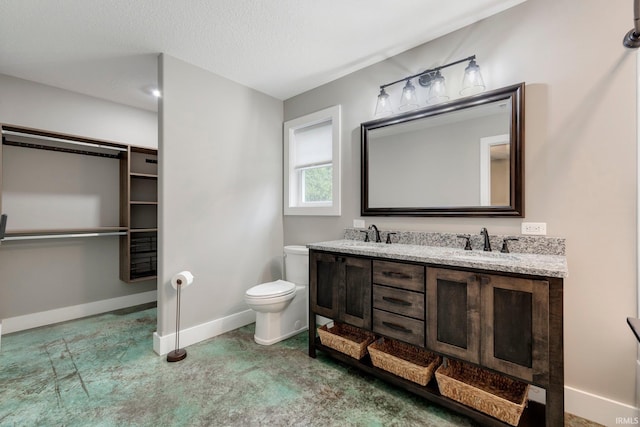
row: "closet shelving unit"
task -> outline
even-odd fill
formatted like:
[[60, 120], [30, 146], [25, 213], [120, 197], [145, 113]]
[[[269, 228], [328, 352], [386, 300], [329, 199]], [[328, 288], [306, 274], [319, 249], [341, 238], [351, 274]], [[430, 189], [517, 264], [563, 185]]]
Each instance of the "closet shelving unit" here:
[[121, 238], [121, 280], [128, 282], [134, 282], [152, 279], [157, 277], [157, 211], [158, 205], [157, 182], [158, 177], [157, 150], [135, 147], [130, 147], [121, 160], [121, 222], [128, 226], [127, 235]]
[[[119, 161], [120, 216], [119, 224], [96, 227], [30, 229], [11, 229], [11, 218], [8, 218], [6, 231], [2, 241], [100, 237], [111, 236], [120, 236], [120, 279], [126, 282], [135, 282], [157, 278], [157, 150], [143, 148], [107, 141], [94, 139], [18, 126], [0, 124], [2, 143], [0, 147], [0, 196], [2, 188], [2, 155], [4, 146], [12, 146], [102, 157]], [[2, 197], [0, 197], [0, 213], [2, 212]]]

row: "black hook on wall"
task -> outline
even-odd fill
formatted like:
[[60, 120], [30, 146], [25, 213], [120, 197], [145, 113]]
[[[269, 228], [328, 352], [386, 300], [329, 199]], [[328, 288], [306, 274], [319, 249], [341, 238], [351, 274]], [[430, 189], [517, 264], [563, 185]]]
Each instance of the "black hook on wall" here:
[[628, 48], [633, 49], [640, 47], [640, 0], [634, 0], [634, 28], [628, 32], [625, 36], [623, 40], [623, 45]]

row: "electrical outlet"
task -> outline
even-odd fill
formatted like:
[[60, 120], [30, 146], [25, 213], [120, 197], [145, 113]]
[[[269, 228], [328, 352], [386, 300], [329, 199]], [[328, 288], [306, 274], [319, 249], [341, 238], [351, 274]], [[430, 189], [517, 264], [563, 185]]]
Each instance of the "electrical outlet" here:
[[353, 222], [353, 227], [356, 228], [365, 228], [365, 220], [358, 219], [354, 219]]
[[546, 235], [547, 233], [546, 227], [546, 223], [523, 222], [521, 225], [521, 233], [524, 235]]

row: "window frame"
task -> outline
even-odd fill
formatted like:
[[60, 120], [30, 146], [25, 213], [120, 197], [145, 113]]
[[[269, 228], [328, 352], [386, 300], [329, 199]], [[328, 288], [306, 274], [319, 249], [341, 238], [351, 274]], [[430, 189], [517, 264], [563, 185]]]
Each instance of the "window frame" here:
[[[341, 216], [341, 161], [341, 106], [337, 105], [284, 122], [283, 134], [284, 138], [283, 152], [284, 156], [283, 169], [284, 186], [283, 201], [283, 215], [302, 215]], [[332, 149], [332, 158], [330, 163], [322, 162], [325, 166], [332, 165], [332, 203], [318, 202], [303, 202], [303, 190], [302, 186], [303, 176], [302, 170], [310, 165], [302, 167], [296, 167], [292, 162], [295, 157], [293, 153], [295, 146], [295, 131], [301, 129], [319, 124], [327, 121], [331, 121]]]

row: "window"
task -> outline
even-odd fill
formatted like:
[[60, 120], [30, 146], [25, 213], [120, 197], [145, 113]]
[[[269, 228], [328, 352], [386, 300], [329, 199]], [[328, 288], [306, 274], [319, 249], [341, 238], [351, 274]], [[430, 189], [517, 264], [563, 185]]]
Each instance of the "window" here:
[[284, 190], [285, 198], [284, 215], [340, 215], [340, 106], [334, 106], [284, 123]]

